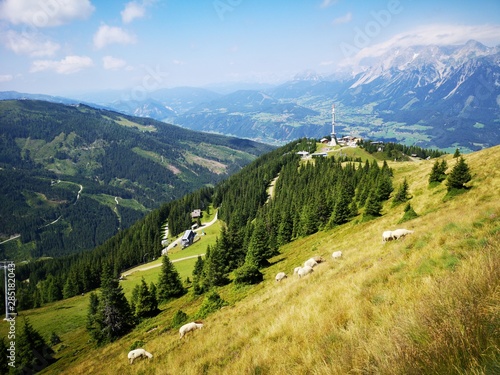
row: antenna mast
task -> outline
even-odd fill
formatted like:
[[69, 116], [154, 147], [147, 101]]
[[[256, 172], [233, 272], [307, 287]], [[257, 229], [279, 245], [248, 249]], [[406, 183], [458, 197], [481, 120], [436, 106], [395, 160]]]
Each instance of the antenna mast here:
[[336, 105], [332, 104], [332, 129], [330, 146], [337, 146], [338, 144], [335, 131], [335, 106]]

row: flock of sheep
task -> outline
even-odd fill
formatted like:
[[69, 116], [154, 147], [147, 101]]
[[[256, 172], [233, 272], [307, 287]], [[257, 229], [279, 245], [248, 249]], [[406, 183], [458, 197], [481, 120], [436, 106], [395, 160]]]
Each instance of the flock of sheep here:
[[[313, 268], [319, 264], [325, 262], [324, 258], [320, 256], [315, 256], [305, 261], [303, 266], [296, 267], [293, 274], [297, 274], [299, 278], [304, 276], [313, 272]], [[413, 233], [415, 231], [404, 229], [397, 229], [393, 231], [384, 231], [382, 235], [384, 243], [388, 241], [397, 240], [404, 237], [409, 234]], [[140, 348], [139, 349], [131, 350], [128, 354], [129, 363], [132, 364], [136, 358], [153, 358], [153, 355], [144, 349]], [[203, 327], [203, 323], [200, 321], [195, 321], [183, 325], [179, 330], [180, 339], [182, 339], [187, 333]], [[279, 272], [275, 277], [275, 281], [279, 282], [288, 277], [285, 272]], [[338, 259], [342, 257], [342, 251], [336, 251], [332, 253], [332, 259]]]
[[[305, 261], [303, 266], [295, 267], [294, 272], [300, 278], [308, 274], [313, 272], [313, 268], [319, 264], [325, 262], [324, 258], [320, 256], [315, 256]], [[275, 279], [277, 282], [281, 281], [287, 277], [286, 272], [280, 272], [276, 275]], [[342, 251], [336, 251], [332, 254], [332, 258], [337, 259], [342, 256]]]

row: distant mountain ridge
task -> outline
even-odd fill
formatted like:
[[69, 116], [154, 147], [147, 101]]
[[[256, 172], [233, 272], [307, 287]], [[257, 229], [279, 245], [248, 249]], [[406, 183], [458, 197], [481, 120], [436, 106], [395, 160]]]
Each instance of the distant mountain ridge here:
[[336, 129], [339, 134], [352, 134], [366, 138], [400, 142], [408, 145], [417, 144], [422, 147], [434, 147], [451, 150], [458, 146], [465, 152], [500, 144], [499, 120], [500, 116], [500, 46], [487, 47], [473, 39], [462, 45], [425, 45], [395, 48], [377, 57], [366, 58], [349, 74], [319, 75], [310, 70], [297, 74], [292, 80], [273, 87], [256, 90], [241, 90], [222, 95], [205, 89], [193, 88], [164, 89], [152, 92], [143, 101], [118, 100], [101, 104], [126, 113], [170, 122], [192, 129], [230, 135], [279, 144], [303, 137], [321, 138], [331, 132], [331, 107], [334, 102], [338, 111]]

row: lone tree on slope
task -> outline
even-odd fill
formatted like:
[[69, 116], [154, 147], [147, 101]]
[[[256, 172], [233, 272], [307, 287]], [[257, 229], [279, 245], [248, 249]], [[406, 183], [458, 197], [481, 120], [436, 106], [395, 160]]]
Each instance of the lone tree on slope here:
[[460, 157], [450, 173], [447, 179], [447, 187], [448, 191], [455, 189], [463, 189], [467, 188], [464, 185], [472, 179], [469, 168], [462, 156]]

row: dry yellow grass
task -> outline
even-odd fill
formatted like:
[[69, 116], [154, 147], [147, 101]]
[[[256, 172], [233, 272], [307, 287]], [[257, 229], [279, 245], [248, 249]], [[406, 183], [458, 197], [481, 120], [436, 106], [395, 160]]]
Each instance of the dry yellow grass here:
[[[363, 223], [351, 223], [295, 241], [282, 248], [270, 267], [264, 270], [265, 281], [255, 287], [237, 289], [232, 285], [218, 289], [219, 294], [231, 305], [207, 317], [203, 330], [197, 330], [180, 340], [177, 331], [161, 329], [169, 325], [174, 314], [179, 308], [192, 317], [202, 300], [186, 296], [166, 306], [166, 310], [125, 337], [103, 348], [85, 350], [70, 362], [46, 369], [43, 373], [102, 374], [390, 374], [461, 373], [485, 374], [499, 368], [500, 351], [500, 287], [500, 178], [497, 168], [500, 163], [500, 146], [465, 156], [473, 175], [469, 192], [443, 202], [446, 189], [444, 185], [429, 190], [427, 180], [434, 161], [411, 163], [389, 163], [395, 169], [395, 187], [406, 177], [413, 197], [411, 203], [419, 217], [402, 225], [397, 224], [403, 214], [403, 205], [392, 209], [388, 201], [381, 218]], [[328, 261], [319, 265], [312, 274], [300, 279], [293, 276], [293, 269], [312, 255], [323, 255]], [[137, 340], [144, 341], [144, 348], [154, 354], [154, 358], [129, 365], [126, 356], [131, 344]], [[403, 226], [416, 232], [405, 239], [382, 244], [381, 232]], [[278, 283], [273, 280], [278, 271], [286, 271], [290, 277]], [[331, 252], [342, 249], [344, 256], [339, 260], [332, 260]], [[450, 169], [455, 161], [447, 156]]]

